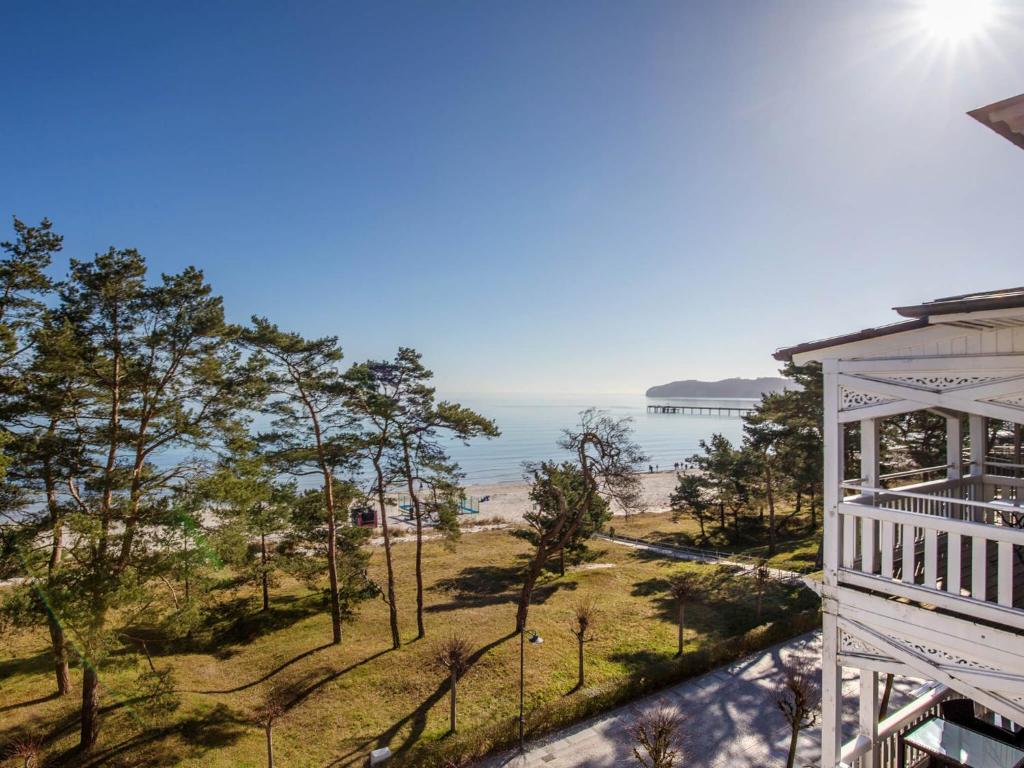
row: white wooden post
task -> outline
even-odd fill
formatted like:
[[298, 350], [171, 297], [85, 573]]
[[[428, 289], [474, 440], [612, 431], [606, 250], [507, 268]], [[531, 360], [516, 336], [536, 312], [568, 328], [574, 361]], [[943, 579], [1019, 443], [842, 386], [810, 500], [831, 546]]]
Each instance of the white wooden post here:
[[947, 416], [946, 421], [947, 451], [947, 464], [951, 466], [947, 467], [947, 479], [956, 479], [962, 477], [962, 431], [961, 420], [959, 416]]
[[[860, 442], [861, 474], [866, 487], [880, 488], [879, 457], [880, 444], [878, 419], [860, 420]], [[876, 536], [877, 522], [863, 517], [861, 523], [861, 570], [867, 573], [875, 573]], [[872, 493], [872, 504], [876, 498]]]
[[[987, 501], [983, 482], [980, 478], [984, 473], [984, 464], [987, 440], [986, 429], [986, 417], [970, 413], [969, 419], [970, 453], [971, 466], [969, 472], [970, 476], [979, 478], [972, 489], [973, 493], [972, 498], [977, 501]], [[975, 509], [975, 522], [984, 522], [984, 512], [979, 509]]]
[[822, 768], [836, 768], [841, 752], [841, 677], [842, 669], [838, 661], [839, 642], [838, 611], [836, 600], [841, 531], [838, 509], [843, 468], [842, 430], [838, 418], [838, 405], [837, 360], [824, 360], [823, 364], [824, 456], [823, 494], [824, 498], [823, 583], [822, 720]]
[[879, 703], [878, 690], [879, 674], [875, 671], [860, 669], [859, 727], [861, 736], [870, 740], [871, 749], [861, 756], [861, 768], [875, 768], [879, 765], [878, 724]]
[[985, 452], [987, 439], [985, 417], [977, 414], [969, 414], [970, 459], [971, 463], [970, 475], [981, 475], [984, 471]]

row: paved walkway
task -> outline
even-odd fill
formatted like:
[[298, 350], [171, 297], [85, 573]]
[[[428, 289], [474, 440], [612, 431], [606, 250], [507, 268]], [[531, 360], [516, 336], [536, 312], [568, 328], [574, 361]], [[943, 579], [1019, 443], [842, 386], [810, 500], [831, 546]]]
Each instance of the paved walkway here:
[[[633, 538], [611, 537], [604, 534], [595, 534], [594, 538], [598, 538], [606, 542], [656, 553], [668, 558], [687, 561], [732, 566], [751, 573], [758, 565], [758, 561], [748, 558], [693, 548], [683, 548], [667, 545], [647, 542]], [[798, 582], [803, 580], [804, 574], [777, 568], [768, 568], [772, 579], [785, 582]]]
[[[627, 731], [640, 713], [663, 707], [675, 708], [685, 717], [683, 732], [685, 755], [681, 768], [772, 768], [785, 766], [789, 740], [789, 730], [775, 701], [783, 661], [796, 657], [820, 661], [820, 633], [811, 633], [746, 658], [728, 667], [724, 667], [528, 744], [525, 756], [512, 753], [490, 759], [482, 768], [514, 767], [519, 768], [614, 768], [640, 765], [632, 754], [633, 742]], [[820, 729], [814, 728], [803, 732], [798, 743], [797, 766], [815, 766], [820, 761]], [[844, 679], [844, 727], [850, 735], [855, 729], [859, 684], [855, 672]], [[921, 681], [897, 680], [892, 699], [891, 713], [908, 702], [907, 692]]]

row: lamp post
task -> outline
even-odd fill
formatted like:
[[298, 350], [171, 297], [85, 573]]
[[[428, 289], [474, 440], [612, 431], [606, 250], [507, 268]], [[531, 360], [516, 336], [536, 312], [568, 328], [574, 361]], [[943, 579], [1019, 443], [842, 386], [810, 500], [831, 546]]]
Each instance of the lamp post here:
[[543, 643], [543, 639], [536, 631], [524, 629], [520, 631], [520, 690], [519, 713], [519, 749], [520, 753], [525, 753], [524, 742], [525, 716], [525, 649], [526, 635], [529, 635], [529, 642], [536, 645]]

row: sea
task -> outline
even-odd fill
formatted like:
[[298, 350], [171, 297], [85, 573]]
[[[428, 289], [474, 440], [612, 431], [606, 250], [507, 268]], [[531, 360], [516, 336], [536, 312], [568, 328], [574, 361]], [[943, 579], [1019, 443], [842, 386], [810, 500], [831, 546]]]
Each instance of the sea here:
[[493, 439], [475, 439], [466, 444], [454, 440], [448, 444], [449, 453], [460, 465], [467, 485], [523, 481], [524, 463], [570, 457], [557, 445], [563, 431], [577, 423], [581, 411], [594, 407], [616, 419], [627, 418], [631, 420], [634, 439], [649, 457], [649, 465], [660, 470], [671, 469], [677, 463], [687, 462], [699, 449], [699, 442], [718, 432], [737, 444], [742, 438], [742, 419], [738, 416], [647, 413], [648, 404], [663, 404], [746, 407], [758, 402], [750, 399], [648, 398], [642, 395], [612, 394], [549, 395], [441, 394], [442, 398], [458, 402], [495, 421], [501, 431], [501, 437]]

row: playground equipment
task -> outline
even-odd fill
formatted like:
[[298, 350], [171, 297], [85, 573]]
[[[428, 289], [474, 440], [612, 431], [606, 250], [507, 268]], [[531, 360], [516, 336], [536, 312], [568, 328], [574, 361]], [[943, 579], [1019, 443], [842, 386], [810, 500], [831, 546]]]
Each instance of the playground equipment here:
[[[462, 515], [469, 514], [479, 514], [481, 499], [470, 496], [463, 496], [458, 499], [458, 514]], [[440, 502], [427, 498], [420, 498], [421, 507], [424, 511], [424, 518], [429, 521], [437, 520], [437, 512]], [[412, 501], [408, 494], [403, 494], [398, 497], [398, 507], [411, 519], [413, 512]]]

